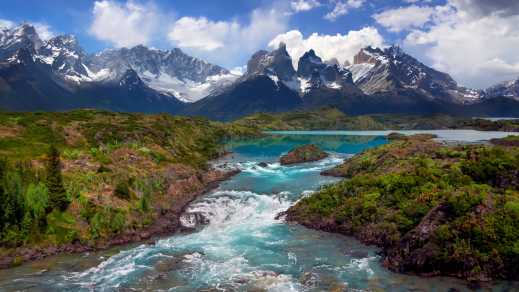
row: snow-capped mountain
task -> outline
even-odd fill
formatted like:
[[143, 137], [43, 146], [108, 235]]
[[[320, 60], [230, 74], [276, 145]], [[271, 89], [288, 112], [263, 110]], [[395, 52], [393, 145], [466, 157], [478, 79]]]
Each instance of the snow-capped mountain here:
[[107, 50], [89, 57], [86, 65], [92, 76], [105, 80], [116, 79], [129, 68], [135, 70], [142, 80], [151, 88], [163, 93], [172, 95], [185, 102], [193, 102], [207, 96], [216, 90], [229, 85], [239, 77], [219, 66], [214, 65], [188, 55], [177, 48], [170, 50], [163, 50], [151, 49], [141, 45], [129, 49], [125, 48], [119, 49]]
[[458, 86], [456, 82], [450, 75], [433, 69], [425, 65], [406, 53], [396, 45], [385, 49], [368, 47], [363, 49], [355, 56], [353, 65], [346, 66], [352, 73], [356, 85], [366, 94], [374, 94], [408, 89], [415, 90], [432, 100], [435, 99], [462, 104], [467, 104], [476, 102], [483, 97], [483, 92]]
[[300, 84], [301, 92], [306, 93], [310, 91], [324, 87], [338, 90], [347, 88], [351, 90], [358, 91], [354, 85], [351, 72], [344, 68], [339, 67], [337, 62], [326, 63], [318, 56], [316, 54], [314, 50], [309, 50], [299, 59], [297, 72]]
[[64, 110], [83, 107], [89, 107], [120, 111], [163, 112], [191, 115], [202, 115], [216, 119], [227, 120], [258, 112], [276, 112], [333, 106], [349, 114], [389, 113], [420, 114], [444, 113], [451, 114], [513, 116], [519, 114], [518, 80], [500, 84], [483, 91], [460, 87], [449, 75], [428, 67], [396, 47], [381, 49], [368, 47], [363, 49], [355, 56], [353, 64], [339, 65], [337, 60], [323, 61], [314, 50], [309, 50], [298, 61], [297, 72], [284, 44], [274, 51], [259, 51], [253, 55], [247, 64], [246, 73], [241, 76], [235, 75], [223, 68], [190, 56], [178, 49], [160, 50], [139, 46], [131, 48], [113, 49], [90, 55], [83, 50], [74, 36], [65, 35], [42, 41], [33, 26], [26, 24], [9, 29], [0, 27], [0, 108], [21, 111], [44, 110]]
[[307, 52], [298, 60], [298, 70], [294, 70], [292, 59], [287, 51], [285, 43], [280, 43], [278, 49], [268, 52], [263, 50], [259, 51], [252, 56], [247, 65], [247, 71], [244, 77], [246, 79], [260, 75], [267, 76], [277, 83], [281, 82], [287, 87], [299, 93], [301, 97], [313, 90], [324, 88], [339, 90], [345, 88], [350, 88], [354, 87], [351, 72], [335, 63], [324, 63], [321, 58], [316, 55], [314, 49]]
[[[58, 36], [46, 41], [41, 40], [33, 26], [26, 24], [10, 29], [0, 28], [0, 60], [9, 60], [19, 49], [23, 48], [30, 52], [36, 60], [49, 66], [54, 74], [59, 78], [65, 87], [74, 88], [85, 86], [89, 83], [117, 83], [129, 69], [134, 70], [145, 85], [163, 94], [171, 96], [186, 102], [192, 102], [200, 99], [224, 87], [228, 86], [239, 77], [223, 68], [190, 56], [178, 49], [166, 50], [151, 49], [141, 45], [128, 49], [127, 48], [107, 50], [94, 55], [89, 55], [85, 53], [74, 36], [70, 35]], [[11, 58], [10, 62], [16, 62], [16, 58]]]
[[65, 81], [77, 83], [84, 82], [91, 82], [96, 80], [89, 73], [85, 65], [86, 54], [79, 45], [77, 39], [71, 35], [65, 35], [52, 38], [43, 44], [37, 51], [36, 58], [42, 62], [51, 66], [52, 70]]
[[0, 59], [6, 59], [13, 56], [20, 49], [25, 49], [32, 53], [37, 51], [43, 44], [42, 40], [39, 37], [34, 27], [28, 24], [24, 24], [14, 28], [6, 28], [0, 27]]
[[516, 100], [519, 101], [519, 77], [515, 80], [500, 83], [491, 87], [490, 87], [485, 91], [488, 98], [503, 97], [511, 98]]

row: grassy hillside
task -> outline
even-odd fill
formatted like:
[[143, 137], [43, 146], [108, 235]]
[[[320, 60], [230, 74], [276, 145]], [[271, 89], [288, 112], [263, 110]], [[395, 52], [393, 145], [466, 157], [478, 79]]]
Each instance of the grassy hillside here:
[[[223, 153], [221, 141], [229, 136], [254, 133], [243, 127], [210, 122], [204, 119], [175, 117], [168, 115], [123, 114], [90, 110], [79, 110], [65, 113], [0, 113], [0, 258], [21, 246], [59, 246], [72, 243], [90, 245], [109, 240], [116, 235], [134, 232], [154, 223], [157, 219], [170, 213], [173, 218], [187, 202], [186, 194], [201, 193], [207, 185], [218, 179], [221, 174], [208, 172], [207, 162]], [[13, 264], [24, 259], [14, 259]], [[120, 241], [132, 241], [127, 238]]]
[[349, 116], [338, 110], [333, 108], [323, 108], [323, 109], [312, 111], [301, 111], [272, 114], [256, 114], [237, 120], [232, 124], [265, 130], [393, 130], [458, 129], [497, 130], [504, 131], [519, 131], [519, 121], [500, 121], [494, 122], [481, 119], [456, 118], [444, 115], [422, 116], [396, 115], [371, 115]]
[[476, 281], [504, 278], [518, 280], [519, 260], [519, 148], [495, 146], [462, 146], [452, 147], [442, 146], [423, 135], [410, 138], [397, 138], [392, 143], [361, 153], [328, 173], [343, 176], [349, 179], [323, 188], [313, 195], [302, 200], [287, 211], [287, 219], [312, 228], [352, 235], [369, 244], [374, 244], [382, 248], [384, 254], [383, 263], [393, 270], [431, 275], [448, 275]]

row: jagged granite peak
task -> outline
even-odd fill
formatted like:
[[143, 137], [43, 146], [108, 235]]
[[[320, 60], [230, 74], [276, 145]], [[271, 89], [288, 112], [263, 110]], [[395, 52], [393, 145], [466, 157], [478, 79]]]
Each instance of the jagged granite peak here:
[[20, 49], [25, 49], [34, 54], [43, 44], [35, 29], [32, 25], [25, 23], [19, 26], [11, 28], [0, 28], [0, 59], [3, 59], [11, 57], [14, 54]]
[[62, 79], [76, 83], [79, 83], [83, 81], [92, 81], [92, 79], [89, 75], [89, 73], [84, 65], [86, 55], [75, 37], [71, 35], [62, 35], [50, 39], [39, 49], [36, 57], [45, 63], [51, 66], [53, 71], [57, 73]]
[[269, 52], [262, 50], [255, 53], [247, 63], [247, 70], [246, 77], [261, 75], [273, 76], [282, 81], [290, 82], [294, 80], [296, 76], [296, 72], [292, 64], [292, 59], [286, 49], [286, 45], [282, 41], [279, 45], [278, 49]]
[[369, 47], [362, 49], [354, 58], [354, 64], [347, 68], [353, 73], [353, 78], [358, 87], [368, 94], [391, 92], [397, 90], [417, 90], [426, 96], [430, 99], [438, 99], [450, 102], [461, 103], [470, 103], [480, 99], [481, 97], [477, 91], [467, 89], [459, 86], [450, 75], [431, 68], [420, 62], [413, 57], [407, 54], [399, 46], [392, 46], [384, 49]]
[[320, 71], [324, 69], [327, 65], [324, 63], [320, 57], [318, 57], [313, 49], [311, 49], [303, 54], [303, 56], [299, 59], [298, 63], [298, 67], [297, 74], [301, 77], [311, 77], [315, 70], [316, 71]]
[[309, 50], [298, 60], [298, 74], [302, 89], [303, 92], [307, 92], [313, 89], [317, 89], [323, 86], [334, 89], [339, 89], [347, 87], [351, 89], [354, 85], [351, 72], [349, 70], [342, 68], [337, 64], [339, 62], [334, 62], [330, 64], [323, 62], [321, 58], [317, 56], [314, 50]]
[[491, 98], [504, 97], [511, 98], [519, 101], [519, 78], [515, 79], [517, 80], [513, 80], [500, 83], [490, 87], [485, 91], [487, 98]]
[[147, 73], [151, 75], [158, 75], [164, 73], [182, 80], [186, 79], [198, 82], [205, 81], [207, 77], [220, 74], [229, 74], [229, 71], [219, 66], [210, 64], [205, 61], [190, 56], [186, 54], [181, 50], [177, 48], [170, 50], [166, 50], [152, 49], [142, 45], [138, 45], [129, 49], [128, 48], [114, 49], [106, 50], [90, 58], [90, 64], [93, 70], [98, 70], [108, 67], [119, 74], [125, 72], [127, 68], [131, 68], [142, 74]]
[[186, 54], [181, 50], [177, 48], [170, 50], [162, 50], [149, 48], [143, 45], [139, 45], [132, 48], [109, 49], [90, 57], [87, 63], [88, 68], [96, 75], [106, 79], [117, 79], [130, 68], [136, 71], [144, 82], [150, 87], [160, 92], [169, 94], [188, 102], [195, 101], [208, 95], [238, 78], [238, 76], [232, 74], [226, 69]]
[[128, 88], [130, 91], [135, 89], [145, 87], [145, 85], [135, 70], [131, 69], [127, 69], [123, 74], [120, 79], [118, 84], [122, 87]]

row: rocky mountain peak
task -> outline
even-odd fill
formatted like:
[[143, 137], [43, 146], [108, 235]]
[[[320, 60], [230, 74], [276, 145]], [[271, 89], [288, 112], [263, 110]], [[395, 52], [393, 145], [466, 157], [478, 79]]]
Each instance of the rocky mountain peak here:
[[416, 90], [425, 95], [430, 99], [436, 99], [458, 103], [470, 103], [480, 99], [481, 95], [476, 91], [459, 87], [452, 77], [446, 73], [440, 72], [420, 62], [413, 57], [407, 54], [398, 46], [392, 46], [384, 49], [369, 47], [362, 49], [354, 58], [354, 64], [348, 67], [352, 72], [354, 80], [358, 87], [363, 90], [366, 94], [372, 94], [384, 92], [392, 92], [396, 90]]
[[296, 75], [296, 72], [292, 64], [292, 60], [286, 49], [286, 45], [284, 43], [280, 43], [279, 48], [270, 52], [262, 50], [255, 53], [247, 63], [247, 77], [259, 75], [263, 75], [274, 76], [283, 81], [290, 81], [294, 79]]
[[43, 44], [42, 40], [39, 37], [33, 25], [26, 24], [21, 25], [13, 28], [5, 28], [0, 31], [0, 59], [2, 59], [10, 57], [14, 54], [20, 49], [25, 49], [32, 53], [36, 52]]
[[315, 51], [311, 49], [307, 52], [299, 59], [298, 64], [298, 72], [297, 70], [298, 75], [305, 78], [309, 78], [312, 75], [314, 71], [318, 71], [319, 72], [324, 69], [327, 65], [323, 63], [321, 58], [316, 55]]
[[305, 91], [322, 87], [326, 87], [335, 89], [339, 89], [347, 87], [354, 87], [351, 71], [340, 67], [336, 62], [326, 63], [316, 54], [314, 50], [309, 50], [299, 59], [298, 66], [298, 76], [302, 79], [304, 83], [309, 82], [306, 86]]
[[519, 78], [517, 78], [517, 79], [509, 81], [503, 82], [488, 88], [485, 92], [487, 98], [504, 97], [513, 98], [511, 99], [519, 100]]

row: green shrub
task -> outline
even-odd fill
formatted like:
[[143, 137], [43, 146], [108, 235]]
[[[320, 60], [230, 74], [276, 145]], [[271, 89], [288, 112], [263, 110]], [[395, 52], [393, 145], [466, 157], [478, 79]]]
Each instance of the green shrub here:
[[124, 200], [130, 200], [131, 196], [131, 194], [128, 180], [122, 180], [117, 183], [115, 188], [114, 191], [114, 196]]
[[38, 223], [45, 218], [45, 214], [46, 215], [49, 208], [49, 196], [47, 188], [44, 183], [30, 184], [27, 189], [25, 195], [27, 210]]

